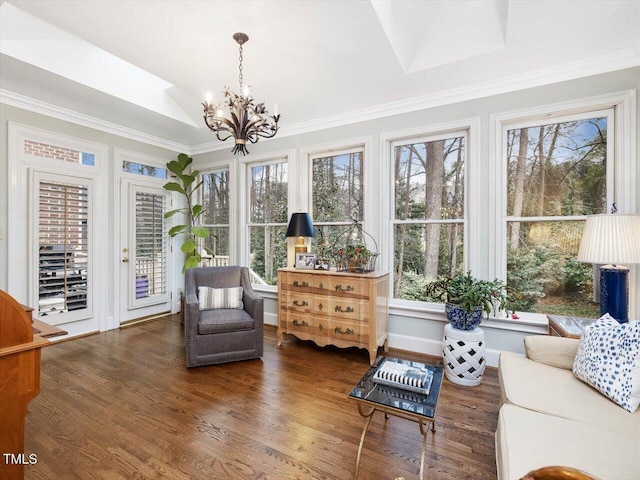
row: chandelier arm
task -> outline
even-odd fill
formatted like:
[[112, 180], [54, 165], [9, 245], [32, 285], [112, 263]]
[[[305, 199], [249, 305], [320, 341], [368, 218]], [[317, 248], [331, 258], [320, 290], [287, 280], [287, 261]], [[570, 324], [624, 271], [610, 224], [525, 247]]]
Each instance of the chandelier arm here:
[[215, 117], [214, 124], [211, 123], [209, 118], [205, 116], [205, 122], [209, 129], [216, 133], [219, 131], [227, 131], [233, 134], [233, 127], [227, 119], [223, 118]]

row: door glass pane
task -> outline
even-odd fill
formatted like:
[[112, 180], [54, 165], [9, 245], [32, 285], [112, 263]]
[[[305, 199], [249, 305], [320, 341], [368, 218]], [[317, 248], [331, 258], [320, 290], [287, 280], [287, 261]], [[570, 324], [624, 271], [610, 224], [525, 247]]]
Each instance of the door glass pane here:
[[38, 225], [39, 259], [39, 278], [38, 315], [43, 316], [63, 313], [87, 308], [89, 239], [88, 234], [88, 186], [80, 184], [64, 184], [41, 181], [39, 185]]
[[165, 199], [164, 195], [141, 192], [137, 191], [135, 196], [136, 200], [135, 231], [136, 236], [135, 269], [135, 298], [139, 299], [162, 295], [166, 294], [167, 242], [164, 223]]

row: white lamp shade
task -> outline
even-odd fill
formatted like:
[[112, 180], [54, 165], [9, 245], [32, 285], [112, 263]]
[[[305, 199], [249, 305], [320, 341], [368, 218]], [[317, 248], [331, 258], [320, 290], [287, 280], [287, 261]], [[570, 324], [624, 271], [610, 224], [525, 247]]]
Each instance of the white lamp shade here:
[[588, 216], [586, 222], [577, 258], [580, 262], [600, 264], [640, 264], [640, 215], [605, 214]]

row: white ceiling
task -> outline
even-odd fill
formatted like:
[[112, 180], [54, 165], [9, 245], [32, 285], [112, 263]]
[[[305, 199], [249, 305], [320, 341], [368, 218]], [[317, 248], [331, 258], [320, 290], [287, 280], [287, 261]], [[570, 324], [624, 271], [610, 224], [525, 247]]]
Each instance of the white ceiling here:
[[251, 38], [244, 48], [244, 82], [253, 86], [253, 95], [272, 109], [277, 102], [282, 124], [281, 136], [589, 75], [640, 65], [640, 1], [636, 0], [347, 0], [125, 1], [2, 0], [0, 8], [0, 98], [3, 102], [53, 113], [57, 116], [167, 146], [193, 152], [214, 148], [213, 136], [203, 124], [201, 103], [207, 90], [218, 96], [225, 84], [238, 91], [238, 48], [231, 35], [240, 30]]

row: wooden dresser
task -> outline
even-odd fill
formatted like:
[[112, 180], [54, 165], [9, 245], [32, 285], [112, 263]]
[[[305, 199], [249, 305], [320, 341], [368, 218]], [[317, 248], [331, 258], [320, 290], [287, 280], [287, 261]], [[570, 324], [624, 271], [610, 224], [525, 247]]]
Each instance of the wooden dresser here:
[[293, 335], [300, 339], [314, 341], [318, 346], [334, 345], [341, 348], [354, 346], [367, 349], [370, 357], [370, 363], [374, 363], [379, 345], [388, 351], [388, 330], [389, 276], [388, 272], [372, 272], [367, 274], [288, 268], [278, 269], [278, 345], [280, 346], [285, 333]]

